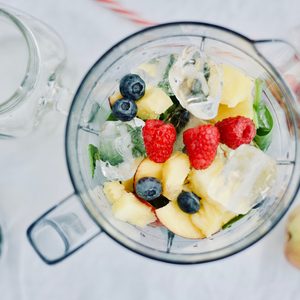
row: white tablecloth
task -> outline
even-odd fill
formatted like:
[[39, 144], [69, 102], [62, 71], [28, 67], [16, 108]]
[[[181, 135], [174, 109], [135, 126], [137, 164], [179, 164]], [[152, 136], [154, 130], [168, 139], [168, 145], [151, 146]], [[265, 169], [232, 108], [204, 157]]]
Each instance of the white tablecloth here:
[[[5, 235], [4, 253], [0, 261], [0, 300], [71, 300], [128, 299], [132, 300], [167, 299], [201, 299], [218, 300], [252, 299], [293, 300], [300, 299], [300, 272], [289, 265], [283, 256], [284, 228], [285, 219], [266, 237], [255, 245], [241, 253], [223, 260], [207, 264], [191, 266], [181, 266], [166, 264], [143, 258], [123, 248], [103, 234], [64, 262], [54, 266], [48, 266], [41, 261], [29, 246], [25, 234], [27, 226], [43, 212], [73, 190], [67, 172], [64, 154], [64, 117], [60, 117], [59, 126], [41, 139], [34, 137], [19, 141], [0, 141], [0, 219]], [[68, 49], [68, 71], [72, 76], [71, 90], [74, 91], [83, 76], [94, 61], [114, 43], [140, 28], [125, 19], [103, 8], [95, 0], [45, 0], [41, 1], [3, 0], [7, 4], [12, 5], [29, 13], [49, 24], [61, 35]], [[159, 22], [179, 20], [194, 20], [215, 23], [232, 28], [254, 38], [276, 37], [281, 36], [290, 28], [300, 23], [300, 0], [254, 0], [250, 1], [228, 0], [194, 1], [128, 0], [122, 2], [128, 7], [137, 11], [147, 18]]]

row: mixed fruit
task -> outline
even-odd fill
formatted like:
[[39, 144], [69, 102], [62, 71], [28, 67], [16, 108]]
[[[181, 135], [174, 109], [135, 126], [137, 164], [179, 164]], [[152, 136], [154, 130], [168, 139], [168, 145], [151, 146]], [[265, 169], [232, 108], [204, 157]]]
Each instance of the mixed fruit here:
[[217, 64], [204, 56], [195, 48], [187, 47], [180, 56], [175, 54], [154, 59], [139, 66], [132, 74], [128, 74], [120, 79], [119, 86], [108, 99], [112, 111], [100, 131], [99, 145], [89, 145], [89, 153], [93, 178], [98, 169], [107, 179], [103, 186], [103, 192], [112, 206], [112, 212], [116, 218], [137, 226], [164, 226], [172, 232], [185, 238], [200, 239], [207, 237], [229, 226], [259, 204], [270, 190], [276, 176], [276, 162], [265, 153], [271, 142], [273, 122], [272, 115], [262, 100], [263, 82], [258, 79], [254, 80], [232, 65], [224, 64]]

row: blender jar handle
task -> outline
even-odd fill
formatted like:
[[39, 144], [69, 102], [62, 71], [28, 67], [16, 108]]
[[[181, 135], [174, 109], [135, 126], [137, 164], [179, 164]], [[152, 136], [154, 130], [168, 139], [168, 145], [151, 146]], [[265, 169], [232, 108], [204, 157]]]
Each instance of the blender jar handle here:
[[297, 101], [295, 107], [296, 111], [300, 114], [300, 39], [298, 44], [294, 39], [287, 40], [279, 39], [268, 39], [264, 40], [259, 40], [253, 41], [254, 46], [259, 53], [275, 67], [282, 76], [294, 94], [295, 98], [299, 101]]
[[78, 195], [73, 194], [68, 197], [52, 208], [39, 218], [28, 228], [27, 233], [28, 238], [32, 246], [43, 261], [49, 264], [54, 264], [64, 259], [76, 251], [98, 235], [101, 231], [100, 227], [94, 222], [81, 203]]

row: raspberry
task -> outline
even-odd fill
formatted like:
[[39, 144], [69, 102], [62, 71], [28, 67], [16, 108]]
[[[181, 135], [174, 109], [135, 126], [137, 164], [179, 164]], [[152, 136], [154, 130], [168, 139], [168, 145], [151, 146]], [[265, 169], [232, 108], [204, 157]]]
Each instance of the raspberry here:
[[220, 139], [221, 143], [225, 144], [229, 147], [233, 149], [237, 148], [243, 144], [248, 144], [252, 141], [256, 134], [256, 129], [254, 124], [252, 120], [248, 118], [242, 116], [230, 117], [223, 120], [214, 125], [219, 129], [220, 135]]
[[146, 152], [149, 158], [153, 161], [159, 163], [165, 162], [171, 155], [173, 150], [173, 146], [176, 140], [176, 132], [175, 127], [171, 124], [166, 124], [160, 120], [147, 120], [142, 130]]
[[188, 155], [192, 166], [196, 169], [205, 169], [210, 166], [213, 161], [215, 157], [220, 137], [218, 129], [212, 125], [200, 125], [200, 126], [193, 128], [188, 129], [184, 131], [183, 135], [183, 139], [186, 149]]

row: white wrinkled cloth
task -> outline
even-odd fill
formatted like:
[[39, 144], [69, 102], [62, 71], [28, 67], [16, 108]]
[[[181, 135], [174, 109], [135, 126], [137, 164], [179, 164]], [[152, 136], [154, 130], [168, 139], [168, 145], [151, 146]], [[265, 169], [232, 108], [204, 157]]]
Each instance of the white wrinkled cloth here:
[[[283, 253], [284, 231], [284, 220], [266, 237], [255, 245], [241, 253], [221, 261], [196, 266], [182, 266], [166, 264], [143, 258], [123, 248], [104, 235], [91, 242], [77, 253], [58, 265], [48, 266], [41, 261], [28, 244], [25, 233], [28, 226], [34, 219], [61, 199], [72, 192], [64, 157], [64, 117], [57, 117], [60, 121], [58, 128], [43, 138], [13, 142], [0, 140], [0, 218], [5, 234], [4, 252], [0, 261], [0, 300], [117, 300], [121, 299], [136, 300], [190, 299], [229, 300], [241, 299], [246, 300], [261, 300], [265, 299], [280, 300], [300, 300], [300, 273], [286, 262]], [[95, 0], [63, 0], [59, 1], [45, 0], [41, 1], [3, 0], [7, 4], [12, 5], [33, 15], [54, 27], [64, 40], [68, 51], [68, 71], [72, 76], [71, 90], [74, 91], [83, 76], [98, 57], [113, 44], [139, 28], [135, 25], [103, 8]], [[281, 37], [285, 31], [299, 23], [300, 0], [255, 0], [251, 1], [229, 0], [196, 1], [127, 0], [121, 1], [147, 18], [156, 21], [194, 20], [215, 23], [229, 27], [255, 38]]]

